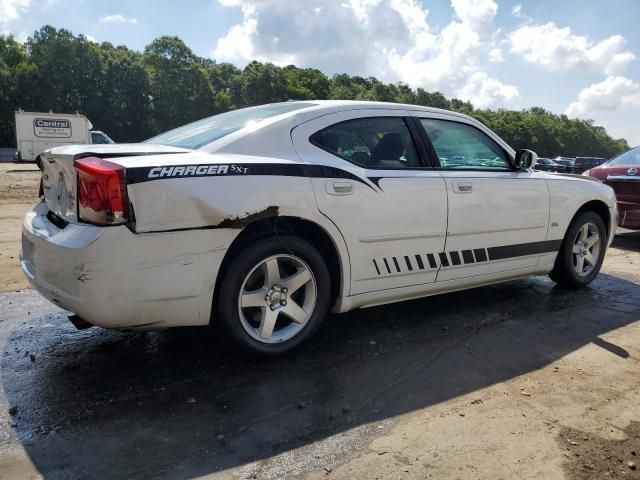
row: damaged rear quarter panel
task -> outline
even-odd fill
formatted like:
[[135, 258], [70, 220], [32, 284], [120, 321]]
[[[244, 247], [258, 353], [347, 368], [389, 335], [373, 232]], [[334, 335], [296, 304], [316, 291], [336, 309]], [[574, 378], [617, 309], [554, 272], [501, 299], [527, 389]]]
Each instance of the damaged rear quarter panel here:
[[[318, 209], [311, 183], [311, 178], [304, 176], [304, 164], [291, 159], [256, 157], [246, 155], [218, 154], [192, 152], [188, 154], [142, 157], [121, 162], [128, 168], [153, 167], [191, 164], [210, 165], [232, 164], [249, 166], [253, 163], [260, 165], [261, 171], [258, 175], [241, 175], [176, 178], [162, 178], [129, 184], [128, 193], [135, 216], [135, 233], [145, 233], [194, 230], [194, 234], [220, 232], [228, 234], [228, 246], [247, 224], [261, 218], [277, 216], [290, 216], [305, 219], [321, 226], [331, 237], [339, 254], [342, 276], [340, 297], [348, 295], [350, 287], [350, 270], [349, 255], [341, 233]], [[269, 165], [276, 165], [276, 169], [282, 171], [282, 167], [295, 175], [269, 175]]]
[[[289, 176], [262, 175], [215, 176], [176, 178], [165, 178], [128, 185], [128, 192], [135, 214], [135, 231], [139, 233], [205, 228], [223, 228], [240, 229], [252, 222], [261, 218], [283, 215], [312, 219], [316, 217], [318, 213], [309, 178], [302, 176]], [[207, 162], [214, 163], [219, 160], [213, 161], [210, 156]]]

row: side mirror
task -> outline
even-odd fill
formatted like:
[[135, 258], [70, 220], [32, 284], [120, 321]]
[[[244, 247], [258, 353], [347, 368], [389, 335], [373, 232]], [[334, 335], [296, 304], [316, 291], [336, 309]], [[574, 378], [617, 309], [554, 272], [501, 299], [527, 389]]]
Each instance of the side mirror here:
[[525, 149], [521, 149], [516, 152], [515, 161], [515, 167], [518, 169], [533, 169], [537, 163], [538, 157], [536, 153], [530, 150]]

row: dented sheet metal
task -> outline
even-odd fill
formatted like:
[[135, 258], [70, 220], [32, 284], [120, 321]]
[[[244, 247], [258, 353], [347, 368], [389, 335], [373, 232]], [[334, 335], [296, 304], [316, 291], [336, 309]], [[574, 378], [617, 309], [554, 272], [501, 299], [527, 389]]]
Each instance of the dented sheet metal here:
[[149, 182], [148, 181], [129, 184], [128, 189], [129, 196], [135, 215], [134, 229], [136, 233], [178, 231], [192, 229], [240, 229], [252, 222], [260, 219], [284, 215], [312, 218], [317, 215], [317, 209], [309, 178], [294, 176], [290, 177], [272, 176], [216, 175], [212, 176], [169, 177]]

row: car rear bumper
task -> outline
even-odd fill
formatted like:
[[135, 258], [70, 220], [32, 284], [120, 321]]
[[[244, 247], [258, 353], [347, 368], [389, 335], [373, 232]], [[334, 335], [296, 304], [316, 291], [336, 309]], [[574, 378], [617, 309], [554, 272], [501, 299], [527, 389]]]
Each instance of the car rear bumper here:
[[58, 229], [47, 217], [48, 209], [45, 203], [40, 203], [23, 217], [23, 247], [21, 261], [22, 268], [33, 287], [53, 303], [74, 313], [89, 323], [108, 328], [161, 328], [174, 326], [205, 325], [209, 323], [213, 292], [217, 273], [226, 250], [236, 233], [230, 230], [200, 230], [164, 233], [134, 234], [125, 226], [107, 227], [73, 224]]
[[618, 201], [619, 219], [619, 226], [629, 229], [640, 229], [640, 204], [627, 202]]

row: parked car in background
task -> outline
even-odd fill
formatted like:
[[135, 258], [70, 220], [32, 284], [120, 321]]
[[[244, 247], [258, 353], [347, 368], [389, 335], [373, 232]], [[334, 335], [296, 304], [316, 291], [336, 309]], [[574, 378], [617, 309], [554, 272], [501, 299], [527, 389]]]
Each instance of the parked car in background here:
[[621, 154], [602, 165], [586, 171], [583, 175], [587, 175], [598, 179], [613, 188], [616, 194], [620, 218], [619, 225], [629, 229], [640, 229], [640, 147], [636, 147]]
[[596, 157], [576, 157], [572, 167], [572, 173], [580, 174], [590, 169], [598, 166], [603, 164], [608, 161], [606, 158]]
[[537, 162], [535, 168], [537, 170], [553, 172], [558, 172], [562, 167], [556, 163], [552, 159], [540, 157]]
[[249, 351], [273, 355], [293, 349], [315, 333], [330, 309], [336, 313], [505, 281], [531, 275], [548, 275], [559, 284], [576, 288], [589, 284], [597, 276], [619, 218], [612, 189], [587, 177], [570, 177], [535, 171], [536, 154], [528, 150], [516, 151], [483, 124], [466, 115], [428, 107], [372, 102], [334, 101], [305, 101], [272, 104], [226, 112], [164, 133], [141, 144], [57, 147], [44, 153], [43, 198], [24, 218], [21, 266], [32, 285], [50, 301], [74, 313], [75, 322], [119, 329], [147, 329], [193, 325], [210, 325]]
[[575, 159], [570, 157], [559, 157], [561, 156], [554, 158], [554, 161], [559, 167], [558, 171], [564, 173], [570, 173], [572, 170]]
[[17, 153], [15, 160], [20, 161], [35, 161], [41, 169], [41, 162], [40, 155], [43, 151], [57, 146], [75, 144], [111, 144], [115, 142], [101, 131], [90, 130], [94, 127], [86, 116], [79, 114], [66, 114], [34, 112], [27, 112], [20, 110], [15, 112], [16, 140]]

